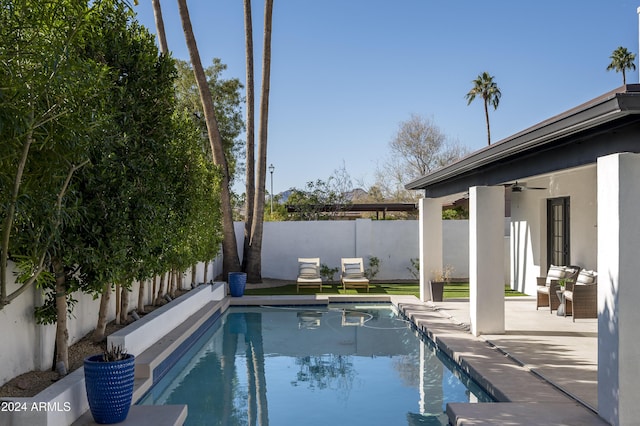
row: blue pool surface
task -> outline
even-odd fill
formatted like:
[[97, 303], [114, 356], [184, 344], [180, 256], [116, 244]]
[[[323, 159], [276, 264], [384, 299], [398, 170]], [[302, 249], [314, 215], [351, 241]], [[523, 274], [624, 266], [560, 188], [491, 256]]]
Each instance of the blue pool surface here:
[[327, 307], [232, 307], [201, 331], [200, 336], [170, 367], [163, 369], [161, 377], [138, 403], [146, 405], [188, 404], [187, 425], [403, 425], [445, 425], [449, 422], [444, 412], [447, 402], [491, 402], [492, 398], [459, 370], [451, 360], [437, 350], [434, 345], [406, 321], [389, 304], [334, 304]]

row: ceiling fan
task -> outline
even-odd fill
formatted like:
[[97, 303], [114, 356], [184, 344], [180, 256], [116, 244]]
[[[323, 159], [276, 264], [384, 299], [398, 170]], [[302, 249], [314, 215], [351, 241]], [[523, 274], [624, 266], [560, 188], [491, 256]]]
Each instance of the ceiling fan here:
[[545, 190], [548, 188], [540, 187], [534, 187], [526, 186], [526, 182], [525, 184], [519, 184], [517, 180], [515, 183], [510, 185], [505, 186], [510, 187], [512, 192], [516, 192], [517, 193], [522, 192], [526, 190]]

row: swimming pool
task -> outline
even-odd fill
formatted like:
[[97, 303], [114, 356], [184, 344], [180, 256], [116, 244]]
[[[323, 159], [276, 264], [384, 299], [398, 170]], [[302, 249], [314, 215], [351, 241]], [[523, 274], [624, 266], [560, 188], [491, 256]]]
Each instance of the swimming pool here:
[[280, 425], [303, 424], [307, 425], [348, 424], [355, 425], [448, 424], [445, 412], [446, 402], [488, 402], [493, 400], [406, 321], [388, 304], [332, 304], [324, 307], [231, 307], [205, 330], [202, 335], [174, 365], [169, 368], [138, 403], [147, 405], [188, 404], [187, 425], [219, 424], [240, 425]]

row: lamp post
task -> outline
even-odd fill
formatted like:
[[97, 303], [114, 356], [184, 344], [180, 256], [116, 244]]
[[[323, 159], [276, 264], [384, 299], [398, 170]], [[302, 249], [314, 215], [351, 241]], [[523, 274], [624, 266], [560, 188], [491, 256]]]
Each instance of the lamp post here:
[[271, 163], [268, 168], [268, 169], [270, 173], [270, 205], [271, 217], [273, 214], [273, 173], [275, 169], [275, 167]]

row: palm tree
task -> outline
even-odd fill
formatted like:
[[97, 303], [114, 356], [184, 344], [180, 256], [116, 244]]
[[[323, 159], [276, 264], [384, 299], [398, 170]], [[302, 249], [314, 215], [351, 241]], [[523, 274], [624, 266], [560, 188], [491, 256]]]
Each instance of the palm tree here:
[[255, 158], [254, 113], [255, 109], [254, 92], [254, 75], [253, 42], [251, 0], [244, 0], [244, 12], [246, 63], [246, 134], [246, 180], [245, 219], [244, 239], [242, 269], [246, 271], [246, 267], [249, 255], [253, 223], [255, 184]]
[[246, 270], [249, 282], [261, 282], [261, 253], [263, 233], [263, 226], [265, 199], [265, 190], [267, 166], [267, 148], [268, 118], [270, 83], [271, 53], [271, 44], [273, 0], [265, 0], [262, 70], [262, 79], [259, 120], [258, 150], [257, 154], [258, 160], [256, 169], [257, 173], [257, 183], [254, 196], [254, 210], [250, 245]]
[[612, 52], [612, 55], [610, 56], [611, 62], [607, 67], [607, 71], [614, 69], [617, 72], [622, 72], [623, 80], [623, 85], [626, 85], [626, 76], [625, 71], [626, 69], [635, 70], [636, 68], [634, 61], [636, 56], [634, 53], [630, 52], [624, 47], [620, 46]]
[[203, 107], [204, 115], [214, 163], [219, 167], [222, 175], [221, 190], [221, 207], [223, 219], [223, 273], [225, 277], [228, 272], [240, 271], [240, 267], [233, 221], [229, 169], [217, 121], [215, 116], [213, 100], [201, 61], [190, 18], [186, 0], [178, 0], [178, 7], [188, 50]]
[[[168, 54], [168, 47], [164, 25], [161, 8], [160, 0], [152, 0], [152, 4], [154, 13], [154, 17], [157, 31], [157, 35], [159, 44], [160, 52], [165, 55]], [[136, 3], [137, 6], [137, 0]]]
[[465, 96], [468, 101], [468, 105], [478, 96], [482, 97], [484, 103], [484, 107], [487, 129], [488, 145], [491, 145], [490, 129], [488, 109], [488, 105], [491, 104], [494, 108], [494, 110], [497, 109], [501, 95], [501, 93], [497, 85], [493, 80], [494, 77], [489, 75], [487, 72], [482, 72], [473, 82], [474, 86]]

